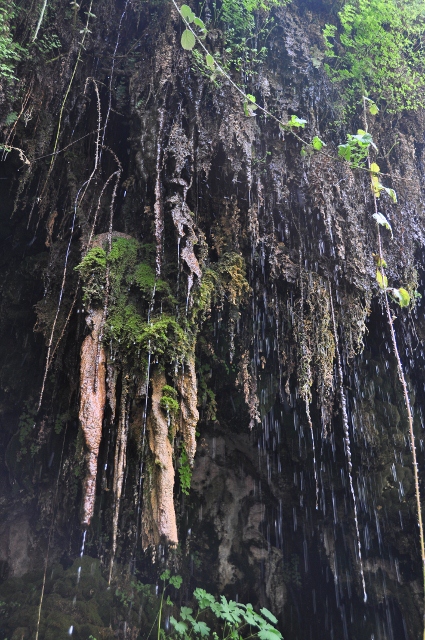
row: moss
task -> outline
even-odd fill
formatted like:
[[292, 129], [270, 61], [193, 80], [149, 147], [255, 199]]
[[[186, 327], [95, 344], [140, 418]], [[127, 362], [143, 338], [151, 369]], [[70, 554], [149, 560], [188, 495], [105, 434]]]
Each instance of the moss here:
[[86, 305], [91, 305], [99, 303], [103, 300], [104, 292], [104, 288], [106, 280], [107, 256], [106, 251], [100, 247], [93, 247], [83, 258], [79, 265], [75, 269], [80, 275], [84, 283], [83, 290], [83, 300]]
[[164, 385], [163, 390], [163, 395], [160, 401], [160, 405], [171, 417], [175, 417], [180, 409], [179, 404], [176, 398], [177, 396], [177, 391], [172, 387], [168, 385]]
[[156, 298], [162, 301], [164, 310], [171, 309], [175, 303], [168, 283], [156, 277], [151, 264], [152, 252], [149, 245], [143, 245], [134, 238], [113, 238], [110, 253], [100, 247], [93, 247], [82, 260], [77, 268], [83, 280], [83, 295], [86, 304], [95, 305], [103, 304], [108, 280], [109, 284], [108, 318], [104, 334], [105, 340], [113, 349], [118, 357], [125, 360], [130, 366], [139, 368], [142, 363], [147, 362], [148, 354], [157, 359], [162, 358], [162, 364], [183, 359], [187, 350], [188, 342], [184, 328], [170, 315], [166, 313], [147, 321], [148, 313], [154, 290]]

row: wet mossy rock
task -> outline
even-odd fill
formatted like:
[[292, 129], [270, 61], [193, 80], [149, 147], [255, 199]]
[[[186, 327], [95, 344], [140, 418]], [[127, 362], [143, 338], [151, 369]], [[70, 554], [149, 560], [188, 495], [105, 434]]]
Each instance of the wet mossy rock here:
[[[183, 603], [197, 586], [274, 611], [287, 640], [346, 638], [350, 640], [420, 638], [422, 625], [421, 566], [417, 541], [415, 490], [405, 406], [385, 312], [381, 250], [391, 291], [406, 291], [415, 304], [404, 310], [389, 302], [411, 402], [422, 490], [425, 341], [424, 302], [413, 294], [423, 289], [425, 120], [422, 108], [392, 111], [389, 86], [382, 97], [370, 95], [379, 111], [366, 107], [368, 131], [378, 149], [381, 180], [398, 194], [397, 205], [378, 187], [377, 211], [367, 166], [358, 168], [338, 157], [338, 148], [365, 126], [361, 97], [329, 78], [323, 63], [332, 63], [322, 34], [326, 24], [341, 25], [335, 5], [324, 0], [192, 2], [189, 10], [203, 21], [207, 32], [190, 52], [179, 44], [186, 26], [171, 1], [159, 0], [0, 2], [0, 220], [0, 640], [34, 637], [46, 556], [48, 560], [39, 638], [66, 638], [72, 625], [74, 638], [144, 638], [155, 621], [157, 601], [152, 588], [165, 564], [184, 577]], [[346, 65], [349, 57], [340, 31], [331, 47]], [[245, 99], [218, 69], [217, 64], [255, 101]], [[346, 3], [342, 18], [351, 12], [371, 3]], [[305, 126], [280, 126], [262, 107], [284, 123], [303, 121]], [[364, 603], [359, 548], [368, 598]], [[407, 62], [420, 54], [420, 38]]]

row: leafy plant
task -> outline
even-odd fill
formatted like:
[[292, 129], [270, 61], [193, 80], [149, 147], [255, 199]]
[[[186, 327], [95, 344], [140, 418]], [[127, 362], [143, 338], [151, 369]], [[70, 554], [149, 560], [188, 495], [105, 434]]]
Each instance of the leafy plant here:
[[[196, 610], [186, 606], [179, 606], [178, 618], [170, 615], [171, 633], [166, 633], [161, 629], [163, 608], [165, 591], [170, 584], [179, 590], [182, 580], [180, 576], [172, 576], [167, 569], [160, 577], [164, 584], [161, 596], [158, 618], [158, 625], [157, 638], [167, 640], [192, 640], [206, 638], [213, 638], [213, 640], [238, 640], [256, 638], [263, 640], [281, 640], [282, 636], [275, 626], [279, 620], [267, 609], [263, 607], [258, 614], [250, 604], [244, 604], [229, 600], [222, 596], [218, 599], [201, 588], [196, 588], [193, 594], [196, 604]], [[166, 601], [167, 605], [173, 605], [169, 595]]]
[[180, 482], [180, 487], [183, 494], [188, 495], [190, 490], [192, 474], [192, 469], [190, 465], [189, 460], [184, 442], [182, 442], [180, 446], [180, 450], [179, 465], [178, 470]]
[[[338, 14], [338, 25], [327, 24], [323, 32], [326, 48], [326, 55], [329, 60], [325, 67], [331, 79], [341, 85], [347, 103], [354, 105], [367, 88], [374, 97], [379, 97], [386, 102], [388, 110], [394, 112], [404, 109], [416, 109], [424, 105], [425, 67], [421, 44], [425, 25], [425, 14], [422, 0], [351, 0], [345, 4]], [[374, 116], [377, 112], [376, 105], [370, 110]]]
[[17, 13], [17, 8], [16, 3], [11, 0], [0, 0], [0, 80], [4, 79], [9, 82], [15, 79], [15, 69], [17, 64], [23, 57], [27, 52], [19, 43], [14, 40], [13, 31], [11, 24]]
[[350, 163], [351, 167], [356, 168], [365, 165], [369, 154], [370, 146], [376, 150], [376, 146], [373, 142], [373, 139], [371, 135], [363, 130], [359, 129], [356, 135], [348, 134], [346, 143], [338, 146], [338, 155]]

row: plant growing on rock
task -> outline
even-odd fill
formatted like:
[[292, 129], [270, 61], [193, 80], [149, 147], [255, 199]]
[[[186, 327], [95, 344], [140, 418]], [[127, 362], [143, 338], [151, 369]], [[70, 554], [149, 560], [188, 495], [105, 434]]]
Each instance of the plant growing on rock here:
[[[195, 610], [189, 607], [183, 606], [178, 607], [178, 619], [172, 615], [169, 620], [172, 628], [171, 633], [166, 633], [161, 627], [165, 591], [170, 584], [179, 590], [182, 580], [180, 576], [171, 576], [170, 571], [166, 570], [161, 576], [163, 583], [158, 619], [157, 638], [165, 640], [192, 640], [211, 637], [215, 640], [238, 640], [256, 638], [263, 640], [281, 640], [282, 636], [276, 627], [278, 620], [268, 609], [262, 608], [258, 614], [250, 604], [244, 604], [229, 600], [222, 596], [218, 599], [201, 588], [196, 588], [193, 594], [196, 603]], [[168, 595], [166, 602], [169, 606], [175, 606]]]
[[325, 65], [326, 70], [332, 80], [340, 85], [348, 105], [354, 105], [364, 93], [364, 88], [368, 87], [374, 97], [379, 97], [385, 101], [389, 111], [396, 112], [405, 109], [416, 109], [424, 105], [423, 91], [425, 86], [424, 65], [421, 44], [425, 23], [423, 3], [418, 0], [397, 2], [393, 0], [353, 0], [346, 3], [338, 14], [339, 25], [327, 24], [323, 32], [326, 48], [326, 55], [329, 60]]

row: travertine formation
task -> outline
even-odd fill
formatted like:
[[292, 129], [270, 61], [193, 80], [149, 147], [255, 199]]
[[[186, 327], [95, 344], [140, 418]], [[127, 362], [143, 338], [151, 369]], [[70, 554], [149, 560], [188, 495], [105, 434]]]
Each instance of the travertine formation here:
[[143, 527], [142, 532], [142, 544], [145, 549], [151, 545], [155, 546], [166, 540], [172, 545], [178, 543], [176, 519], [173, 496], [174, 484], [173, 449], [169, 439], [169, 427], [166, 415], [160, 405], [162, 390], [166, 382], [165, 373], [157, 368], [151, 376], [152, 394], [151, 401], [152, 405], [148, 420], [148, 434], [149, 446], [152, 457], [151, 467], [145, 476], [144, 493]]
[[88, 525], [93, 514], [96, 488], [97, 463], [102, 431], [102, 425], [106, 400], [106, 354], [103, 345], [99, 344], [99, 340], [103, 318], [103, 310], [90, 310], [86, 320], [92, 332], [85, 338], [81, 348], [80, 381], [80, 397], [79, 420], [84, 434], [87, 451], [87, 465], [84, 485], [83, 510], [83, 524]]

